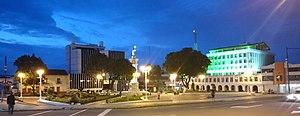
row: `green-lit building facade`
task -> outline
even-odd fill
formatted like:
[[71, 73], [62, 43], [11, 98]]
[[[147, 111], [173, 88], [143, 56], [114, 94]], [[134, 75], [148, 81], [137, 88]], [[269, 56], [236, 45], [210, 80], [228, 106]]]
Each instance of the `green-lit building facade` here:
[[211, 76], [224, 76], [229, 75], [256, 74], [261, 71], [261, 67], [265, 65], [268, 65], [274, 63], [274, 54], [270, 53], [269, 51], [270, 49], [266, 43], [262, 42], [261, 43], [247, 44], [240, 45], [213, 49], [212, 48], [206, 56], [210, 59], [211, 63], [208, 68], [207, 74]]

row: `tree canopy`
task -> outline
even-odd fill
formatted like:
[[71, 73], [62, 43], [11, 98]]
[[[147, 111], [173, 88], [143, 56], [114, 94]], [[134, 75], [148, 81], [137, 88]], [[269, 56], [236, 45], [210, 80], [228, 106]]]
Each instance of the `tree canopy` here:
[[201, 52], [193, 50], [192, 48], [183, 48], [182, 50], [177, 52], [173, 52], [169, 53], [166, 57], [166, 60], [163, 65], [164, 69], [170, 74], [175, 73], [182, 78], [183, 85], [187, 88], [188, 88], [188, 85], [191, 79], [191, 77], [197, 77], [198, 75], [206, 73], [208, 65], [210, 64], [210, 60], [204, 55]]
[[35, 72], [40, 69], [46, 70], [45, 71], [45, 72], [47, 71], [47, 67], [44, 63], [40, 57], [36, 57], [35, 54], [30, 55], [32, 56], [26, 55], [24, 55], [20, 57], [14, 62], [14, 66], [17, 66], [17, 69], [16, 74], [21, 73], [19, 72], [25, 73], [26, 77], [25, 77], [23, 82], [26, 86], [29, 85], [32, 87], [33, 93], [34, 91], [35, 85], [38, 84], [39, 80], [37, 77], [38, 77], [38, 74]]
[[[86, 66], [86, 71], [89, 75], [96, 75], [100, 73], [108, 73], [110, 77], [109, 79], [112, 80], [110, 84], [110, 89], [112, 89], [112, 86], [115, 80], [131, 80], [132, 78], [132, 76], [135, 71], [135, 69], [129, 61], [130, 60], [124, 59], [116, 59], [108, 57], [105, 55], [98, 53], [91, 56], [90, 57], [89, 61]], [[95, 77], [97, 76], [93, 76]]]

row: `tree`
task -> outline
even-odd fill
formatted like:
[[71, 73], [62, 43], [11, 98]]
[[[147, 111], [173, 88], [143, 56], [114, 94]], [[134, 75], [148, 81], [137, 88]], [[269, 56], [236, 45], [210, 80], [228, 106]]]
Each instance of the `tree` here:
[[47, 69], [47, 67], [46, 66], [40, 57], [36, 57], [35, 54], [30, 55], [32, 56], [26, 55], [24, 55], [20, 57], [14, 62], [14, 66], [18, 66], [17, 67], [16, 75], [17, 74], [20, 72], [25, 73], [26, 77], [25, 76], [23, 83], [26, 85], [24, 86], [28, 86], [28, 85], [32, 87], [32, 92], [35, 93], [35, 85], [39, 83], [39, 79], [36, 77], [40, 76], [35, 72], [39, 69], [44, 69], [46, 73]]
[[125, 59], [116, 59], [110, 58], [103, 54], [98, 53], [90, 56], [89, 61], [85, 67], [86, 71], [87, 74], [93, 77], [96, 77], [97, 74], [108, 73], [109, 73], [110, 78], [109, 76], [110, 83], [109, 88], [112, 89], [113, 85], [113, 84], [115, 81], [116, 80], [131, 80], [132, 76], [132, 75], [135, 71], [135, 69], [129, 61]]
[[183, 85], [187, 88], [189, 88], [189, 84], [191, 80], [192, 77], [196, 77], [200, 74], [202, 74], [206, 73], [208, 65], [210, 64], [210, 60], [204, 55], [201, 52], [197, 51], [191, 49], [193, 48], [183, 48], [181, 51], [177, 52], [172, 52], [170, 53], [166, 56], [166, 60], [163, 65], [164, 69], [166, 69], [169, 74], [175, 73], [181, 78]]
[[97, 74], [107, 73], [108, 72], [110, 59], [105, 55], [103, 54], [98, 53], [91, 55], [89, 58], [87, 65], [85, 66], [86, 72], [89, 76], [96, 77]]
[[149, 84], [154, 86], [157, 87], [158, 91], [160, 91], [160, 90], [164, 85], [164, 81], [161, 75], [162, 74], [162, 70], [160, 66], [159, 65], [155, 65], [155, 67], [154, 65], [150, 72], [150, 80]]
[[110, 59], [109, 69], [108, 71], [110, 76], [110, 80], [112, 81], [110, 84], [110, 89], [114, 88], [113, 87], [113, 83], [116, 81], [114, 80], [131, 80], [133, 78], [133, 74], [135, 71], [135, 69], [129, 61], [130, 60], [124, 59]]

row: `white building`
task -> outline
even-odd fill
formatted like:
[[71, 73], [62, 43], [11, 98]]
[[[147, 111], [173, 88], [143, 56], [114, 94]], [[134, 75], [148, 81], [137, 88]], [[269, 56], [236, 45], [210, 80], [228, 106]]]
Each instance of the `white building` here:
[[214, 89], [218, 91], [236, 91], [243, 92], [241, 91], [257, 92], [261, 92], [265, 91], [265, 86], [273, 83], [266, 83], [262, 81], [262, 75], [258, 73], [261, 72], [261, 68], [262, 66], [270, 64], [274, 62], [274, 54], [267, 52], [271, 49], [264, 43], [262, 42], [260, 43], [250, 44], [246, 44], [237, 46], [225, 47], [221, 48], [211, 49], [207, 55], [211, 62], [208, 68], [207, 75], [203, 80], [199, 78], [194, 80], [194, 85], [195, 83], [196, 90], [202, 90], [209, 91], [210, 89]]
[[48, 91], [46, 90], [51, 89], [55, 92], [59, 93], [64, 92], [62, 93], [67, 92], [71, 91], [70, 90], [70, 81], [69, 76], [66, 72], [65, 70], [48, 70], [46, 75], [45, 76], [45, 84], [44, 82], [43, 87], [44, 91]]

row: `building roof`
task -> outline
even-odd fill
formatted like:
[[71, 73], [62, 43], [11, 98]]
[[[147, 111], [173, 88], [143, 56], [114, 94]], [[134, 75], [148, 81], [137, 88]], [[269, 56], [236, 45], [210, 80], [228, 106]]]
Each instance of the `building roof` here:
[[65, 70], [57, 69], [50, 69], [47, 71], [47, 75], [68, 75], [66, 71]]
[[269, 46], [264, 42], [259, 42], [261, 43], [246, 44], [234, 46], [225, 47], [212, 49], [208, 50], [210, 51], [230, 51], [234, 50], [245, 49], [249, 48], [261, 50], [267, 51], [270, 50]]

